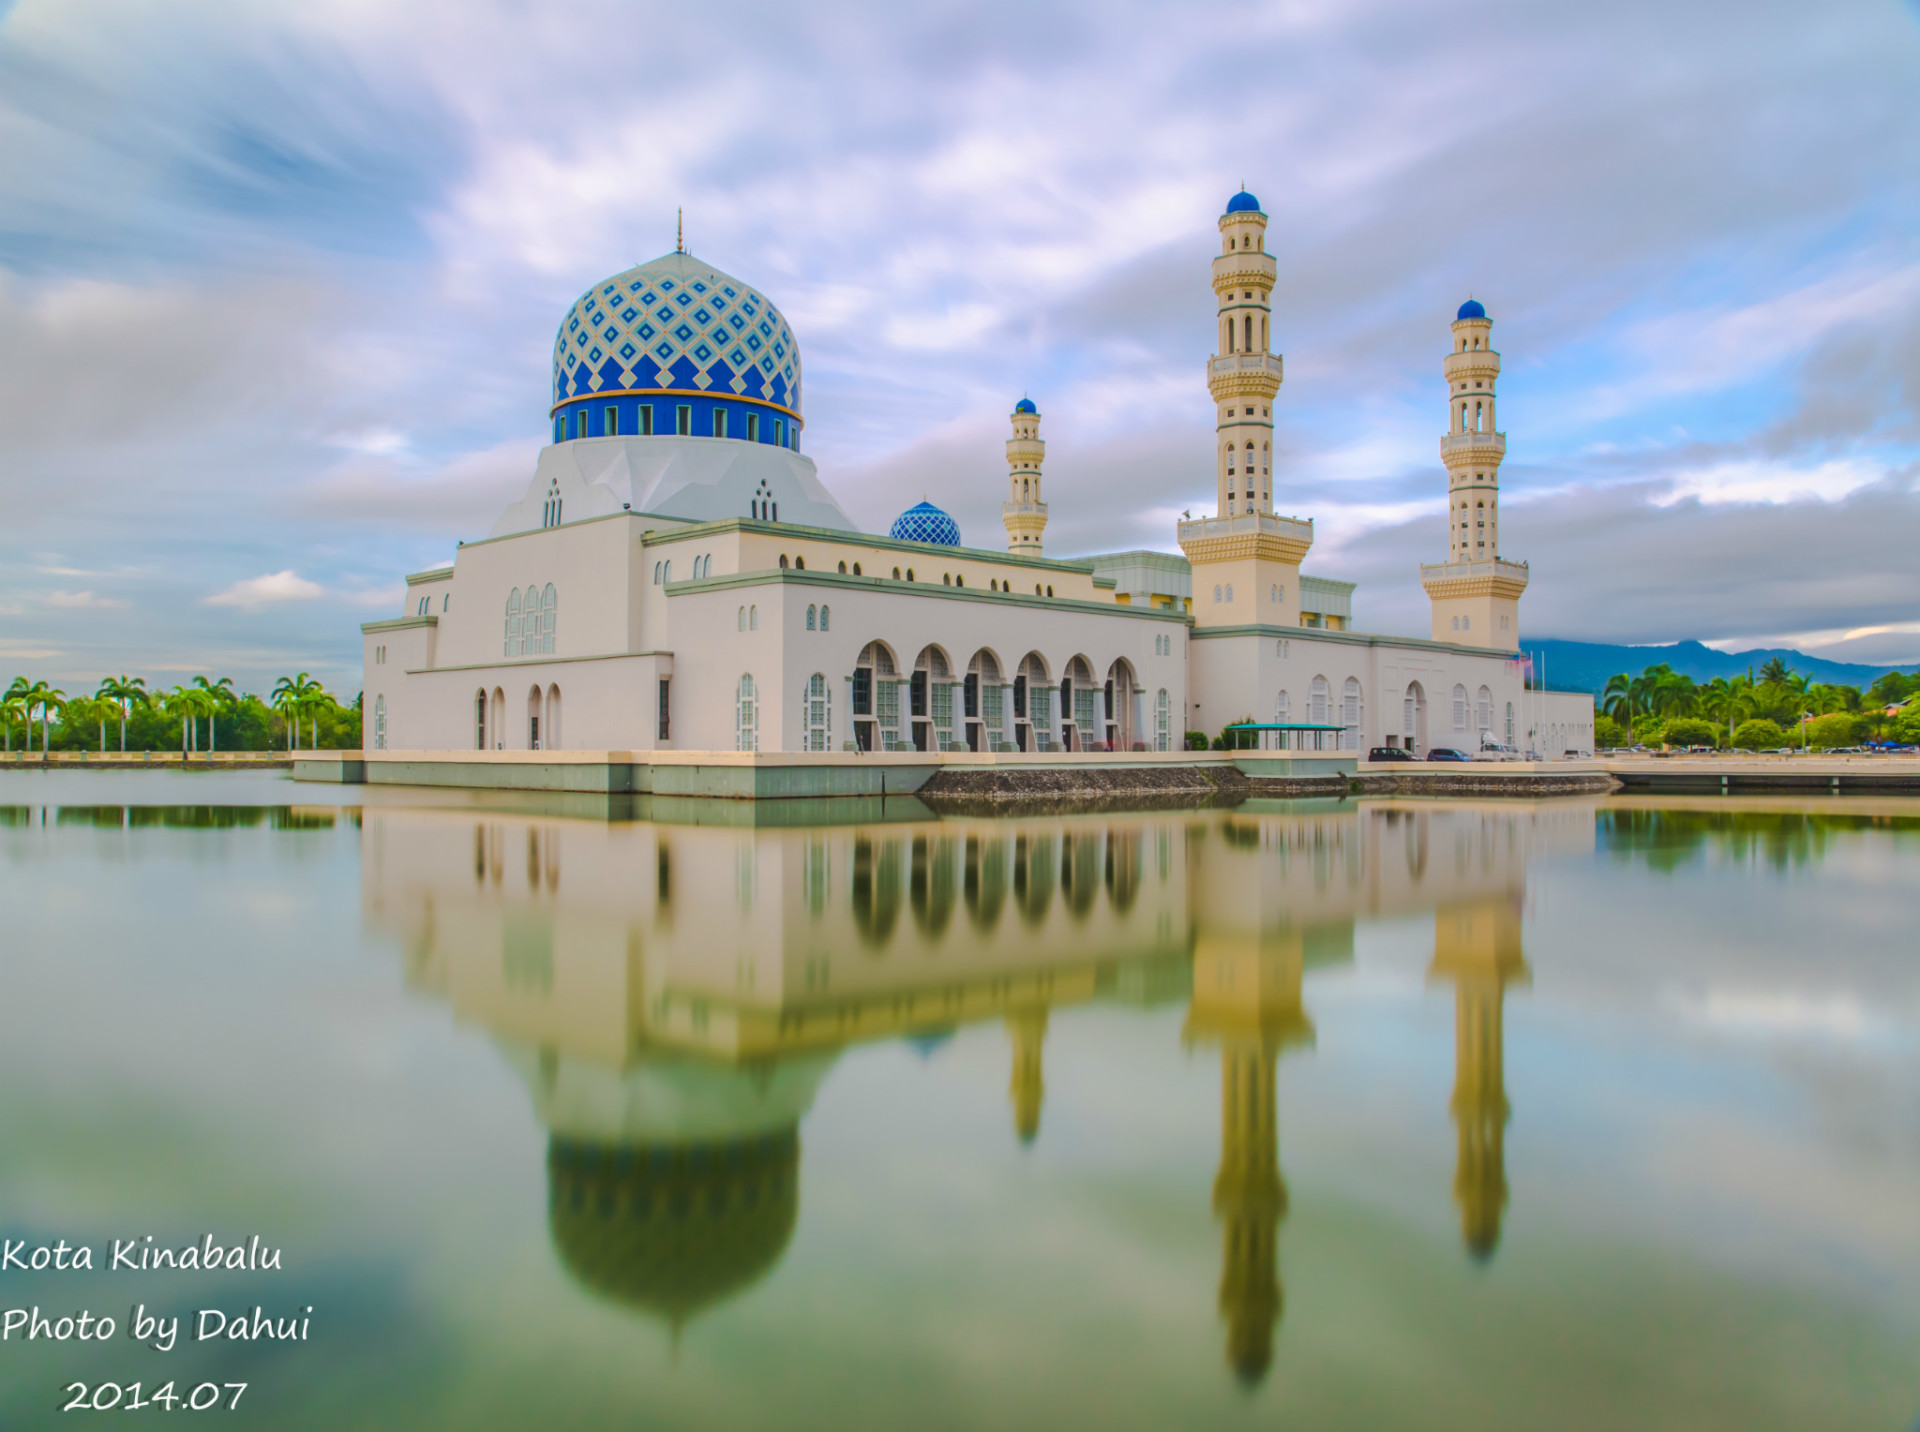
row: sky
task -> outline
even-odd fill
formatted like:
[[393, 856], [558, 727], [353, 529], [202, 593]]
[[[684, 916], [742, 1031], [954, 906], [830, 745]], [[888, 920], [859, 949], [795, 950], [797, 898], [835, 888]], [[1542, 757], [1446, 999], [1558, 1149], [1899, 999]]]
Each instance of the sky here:
[[1178, 514], [1213, 510], [1210, 264], [1224, 201], [1244, 183], [1271, 217], [1275, 346], [1287, 363], [1277, 407], [1276, 509], [1316, 521], [1308, 572], [1357, 581], [1356, 626], [1425, 635], [1417, 563], [1445, 558], [1444, 359], [1454, 309], [1471, 294], [1487, 305], [1502, 358], [1503, 556], [1531, 563], [1522, 637], [1795, 646], [1839, 661], [1920, 662], [1920, 5], [1913, 0], [1577, 5], [1366, 0], [1183, 7], [1129, 3], [688, 5], [502, 0], [0, 0], [0, 668], [76, 688], [121, 671], [171, 686], [206, 671], [258, 690], [299, 669], [357, 691], [361, 622], [402, 613], [404, 573], [444, 564], [525, 489], [545, 436], [552, 334], [570, 302], [599, 279], [672, 248], [679, 208], [692, 252], [766, 291], [794, 324], [805, 364], [806, 450], [855, 520], [875, 531], [924, 495], [956, 515], [968, 545], [1000, 546], [1009, 409], [1024, 393], [1042, 409], [1050, 557], [1174, 544]]

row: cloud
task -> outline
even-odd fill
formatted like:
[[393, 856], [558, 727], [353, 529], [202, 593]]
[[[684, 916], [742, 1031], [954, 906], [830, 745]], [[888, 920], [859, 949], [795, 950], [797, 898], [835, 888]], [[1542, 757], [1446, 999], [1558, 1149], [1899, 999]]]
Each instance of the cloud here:
[[62, 609], [75, 610], [96, 610], [124, 608], [129, 604], [123, 600], [99, 597], [89, 590], [70, 592], [56, 590], [48, 593], [44, 599], [46, 606]]
[[290, 569], [237, 582], [230, 587], [205, 599], [205, 605], [238, 607], [244, 610], [253, 610], [287, 603], [313, 601], [326, 595], [325, 589], [318, 584], [301, 578]]
[[[969, 541], [998, 546], [1007, 410], [1025, 392], [1044, 412], [1050, 554], [1171, 546], [1174, 515], [1212, 507], [1213, 411], [1201, 370], [1214, 338], [1209, 270], [1220, 204], [1244, 179], [1273, 215], [1276, 338], [1288, 373], [1276, 406], [1276, 499], [1317, 526], [1311, 570], [1359, 579], [1363, 625], [1422, 633], [1428, 621], [1412, 567], [1439, 552], [1445, 324], [1468, 291], [1490, 304], [1504, 358], [1506, 549], [1533, 561], [1527, 630], [1632, 640], [1842, 631], [1890, 656], [1920, 657], [1911, 583], [1890, 550], [1920, 456], [1920, 192], [1895, 178], [1920, 171], [1920, 31], [1911, 8], [1632, 0], [1600, 10], [1496, 0], [1462, 16], [1408, 0], [1254, 6], [1229, 26], [1175, 25], [1140, 0], [1005, 7], [786, 7], [755, 0], [645, 13], [646, 83], [579, 84], [581, 34], [634, 34], [634, 11], [616, 0], [271, 6], [22, 0], [0, 30], [0, 570], [25, 570], [36, 553], [88, 554], [70, 585], [129, 603], [111, 625], [25, 592], [53, 660], [117, 671], [180, 664], [264, 682], [292, 664], [347, 682], [359, 664], [358, 621], [405, 572], [439, 564], [520, 491], [544, 436], [553, 326], [588, 283], [670, 247], [680, 205], [694, 251], [765, 289], [796, 323], [806, 363], [807, 449], [859, 521], [878, 529], [924, 492], [956, 514]], [[193, 573], [284, 574], [306, 595], [195, 591]], [[1221, 84], [1257, 74], [1224, 115]]]

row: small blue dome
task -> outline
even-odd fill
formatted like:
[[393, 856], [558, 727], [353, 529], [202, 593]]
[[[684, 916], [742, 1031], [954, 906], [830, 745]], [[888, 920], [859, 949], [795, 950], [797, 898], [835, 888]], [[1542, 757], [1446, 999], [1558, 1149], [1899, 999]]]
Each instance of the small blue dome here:
[[1229, 200], [1226, 207], [1226, 213], [1247, 212], [1261, 212], [1261, 205], [1256, 197], [1243, 189]]
[[927, 501], [922, 501], [900, 515], [892, 524], [889, 535], [892, 539], [957, 547], [961, 545], [961, 536], [957, 524], [951, 516]]
[[1470, 299], [1459, 307], [1456, 320], [1477, 319], [1484, 319], [1486, 315], [1485, 308], [1476, 300]]
[[1015, 414], [1025, 414], [1038, 415], [1037, 407], [1031, 399], [1023, 397], [1016, 405], [1014, 410]]

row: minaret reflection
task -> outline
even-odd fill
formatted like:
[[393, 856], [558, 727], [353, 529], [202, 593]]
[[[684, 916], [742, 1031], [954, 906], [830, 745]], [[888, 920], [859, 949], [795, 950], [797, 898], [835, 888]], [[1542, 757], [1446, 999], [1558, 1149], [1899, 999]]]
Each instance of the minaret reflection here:
[[1010, 1093], [1014, 1107], [1016, 1132], [1022, 1145], [1031, 1145], [1038, 1135], [1044, 1094], [1043, 1049], [1049, 1018], [1048, 1008], [1043, 1006], [1009, 1013], [1006, 1023], [1012, 1042], [1012, 1069]]
[[1463, 1242], [1474, 1261], [1486, 1263], [1497, 1249], [1508, 1192], [1504, 1166], [1504, 1131], [1510, 1112], [1503, 1081], [1503, 1004], [1507, 985], [1526, 983], [1530, 976], [1523, 952], [1518, 896], [1444, 907], [1435, 913], [1435, 955], [1429, 978], [1453, 982], [1455, 990], [1455, 1084], [1450, 1105], [1459, 1143], [1453, 1193], [1461, 1209]]
[[[1283, 1049], [1313, 1043], [1314, 1029], [1302, 1006], [1302, 980], [1310, 955], [1327, 947], [1326, 932], [1283, 931], [1247, 937], [1201, 931], [1195, 943], [1193, 998], [1184, 1033], [1188, 1041], [1219, 1043], [1222, 1069], [1222, 1146], [1212, 1203], [1223, 1230], [1223, 1264], [1218, 1296], [1220, 1310], [1228, 1324], [1227, 1361], [1241, 1383], [1258, 1386], [1271, 1366], [1275, 1327], [1282, 1315], [1284, 1300], [1278, 1265], [1278, 1229], [1287, 1212], [1288, 1196], [1278, 1159], [1277, 1062]], [[1350, 955], [1351, 925], [1342, 932]]]

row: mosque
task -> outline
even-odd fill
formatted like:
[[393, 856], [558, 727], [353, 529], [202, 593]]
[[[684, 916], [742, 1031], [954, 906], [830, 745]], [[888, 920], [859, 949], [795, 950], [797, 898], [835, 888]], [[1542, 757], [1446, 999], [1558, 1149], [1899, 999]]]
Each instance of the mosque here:
[[1446, 356], [1448, 535], [1418, 575], [1432, 602], [1429, 638], [1381, 636], [1354, 627], [1351, 583], [1304, 573], [1314, 522], [1276, 512], [1273, 432], [1284, 367], [1270, 333], [1276, 261], [1263, 247], [1268, 217], [1244, 190], [1228, 200], [1212, 265], [1218, 344], [1205, 373], [1216, 418], [1216, 514], [1178, 523], [1179, 550], [1049, 557], [1040, 409], [1025, 398], [1011, 412], [1004, 548], [966, 545], [954, 519], [929, 501], [907, 508], [884, 537], [859, 531], [804, 453], [803, 370], [794, 330], [764, 292], [677, 249], [593, 286], [565, 313], [553, 348], [551, 434], [527, 487], [483, 539], [460, 543], [452, 565], [409, 575], [403, 615], [363, 625], [367, 752], [721, 751], [774, 753], [1180, 751], [1187, 736], [1251, 717], [1295, 749], [1512, 745], [1552, 757], [1593, 746], [1590, 697], [1526, 691], [1518, 654], [1527, 565], [1500, 556], [1498, 493], [1506, 437], [1497, 428], [1492, 320], [1476, 300], [1459, 307]]

